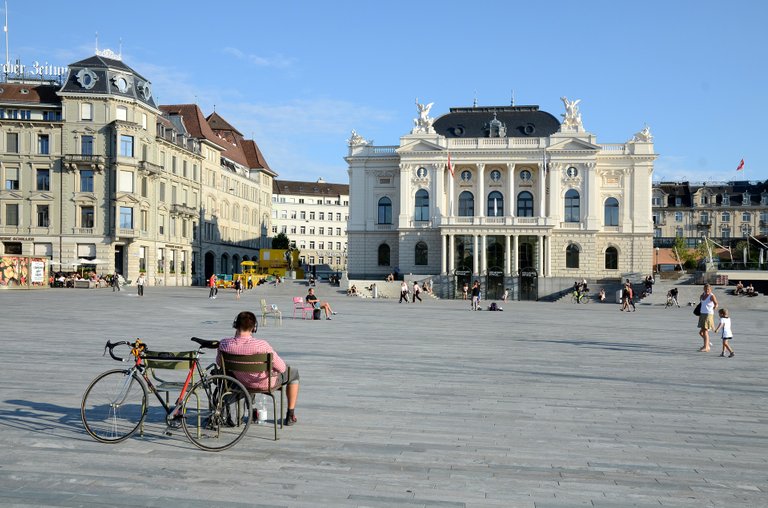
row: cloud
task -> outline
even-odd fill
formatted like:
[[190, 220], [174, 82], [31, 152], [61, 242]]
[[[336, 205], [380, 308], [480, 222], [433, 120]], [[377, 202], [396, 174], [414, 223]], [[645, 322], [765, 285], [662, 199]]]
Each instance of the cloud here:
[[223, 53], [233, 56], [238, 59], [246, 61], [257, 67], [263, 67], [286, 68], [292, 67], [295, 62], [295, 59], [287, 57], [281, 54], [277, 54], [271, 57], [266, 57], [258, 55], [246, 53], [236, 48], [230, 47], [224, 47]]

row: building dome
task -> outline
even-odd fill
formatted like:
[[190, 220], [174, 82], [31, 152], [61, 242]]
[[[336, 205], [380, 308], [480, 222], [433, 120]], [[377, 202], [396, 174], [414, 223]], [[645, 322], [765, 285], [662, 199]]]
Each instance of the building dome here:
[[538, 106], [499, 106], [497, 107], [481, 107], [451, 108], [449, 113], [438, 118], [434, 122], [433, 127], [437, 133], [448, 138], [518, 137], [547, 137], [557, 132], [560, 128], [560, 123], [553, 115], [539, 110]]

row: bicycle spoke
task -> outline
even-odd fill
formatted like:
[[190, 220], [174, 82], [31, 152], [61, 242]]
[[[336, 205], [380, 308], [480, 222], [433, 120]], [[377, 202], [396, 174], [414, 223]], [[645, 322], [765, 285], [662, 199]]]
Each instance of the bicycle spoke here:
[[119, 442], [127, 438], [136, 431], [142, 422], [146, 412], [147, 401], [145, 388], [132, 371], [120, 370], [113, 370], [102, 374], [93, 381], [84, 394], [81, 406], [81, 417], [86, 431], [98, 441], [110, 443]]
[[252, 408], [249, 394], [237, 380], [228, 376], [214, 375], [198, 382], [186, 396], [182, 408], [183, 415], [182, 426], [189, 439], [199, 448], [210, 451], [219, 451], [231, 447], [244, 436], [251, 422]]

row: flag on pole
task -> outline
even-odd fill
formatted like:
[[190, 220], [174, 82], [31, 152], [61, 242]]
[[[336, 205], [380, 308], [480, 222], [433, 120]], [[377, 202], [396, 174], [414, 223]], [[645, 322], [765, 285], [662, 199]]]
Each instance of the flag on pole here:
[[454, 170], [451, 161], [451, 156], [449, 151], [448, 153], [447, 166], [453, 178], [454, 176], [455, 178]]
[[737, 171], [742, 170], [744, 169], [744, 165], [745, 165], [744, 159], [741, 159], [740, 163], [739, 163], [737, 168], [736, 169]]

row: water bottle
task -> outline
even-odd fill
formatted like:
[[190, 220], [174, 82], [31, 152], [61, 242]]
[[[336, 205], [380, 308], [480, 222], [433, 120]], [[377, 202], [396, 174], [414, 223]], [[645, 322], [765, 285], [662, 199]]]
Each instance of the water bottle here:
[[267, 407], [266, 402], [264, 396], [260, 396], [257, 405], [257, 419], [256, 423], [260, 425], [266, 422], [267, 418]]

